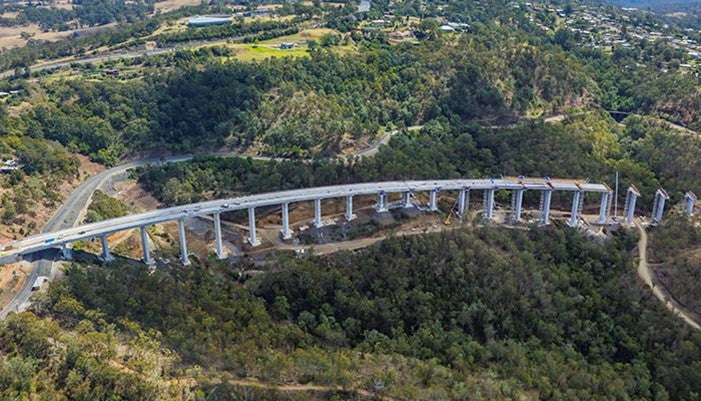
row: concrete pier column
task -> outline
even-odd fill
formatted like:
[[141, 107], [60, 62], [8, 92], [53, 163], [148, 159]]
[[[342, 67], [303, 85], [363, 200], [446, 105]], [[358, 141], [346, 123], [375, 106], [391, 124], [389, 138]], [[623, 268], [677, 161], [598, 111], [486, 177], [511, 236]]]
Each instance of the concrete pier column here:
[[145, 264], [150, 265], [154, 264], [154, 262], [150, 255], [147, 230], [145, 226], [140, 227], [140, 231], [142, 246], [143, 256], [142, 260]]
[[375, 207], [377, 212], [384, 212], [388, 211], [387, 196], [387, 194], [383, 191], [378, 194], [378, 198], [377, 203]]
[[665, 190], [661, 188], [656, 191], [654, 203], [652, 215], [652, 224], [657, 225], [662, 220], [665, 204], [669, 197]]
[[348, 222], [349, 221], [353, 220], [356, 216], [353, 212], [353, 195], [348, 195], [346, 198], [346, 209], [345, 218]]
[[684, 210], [687, 215], [691, 216], [693, 215], [694, 207], [697, 201], [698, 201], [698, 198], [693, 192], [689, 191], [685, 194], [684, 205]]
[[408, 208], [413, 206], [410, 200], [411, 194], [412, 193], [407, 191], [402, 193], [402, 207], [404, 208]]
[[109, 248], [108, 240], [107, 239], [107, 235], [103, 235], [102, 237], [101, 235], [102, 251], [101, 258], [103, 262], [109, 262], [113, 260], [114, 260], [114, 258], [111, 254]]
[[188, 256], [185, 228], [185, 219], [181, 218], [178, 222], [179, 234], [179, 239], [181, 251], [180, 262], [185, 266], [189, 266], [190, 262]]
[[284, 203], [282, 206], [282, 229], [281, 233], [282, 239], [287, 240], [291, 239], [291, 236], [289, 226], [289, 203]]
[[223, 250], [221, 224], [221, 218], [220, 213], [215, 213], [213, 216], [214, 220], [215, 242], [215, 250], [216, 254], [219, 259], [224, 259], [225, 257]]
[[493, 217], [494, 202], [494, 198], [495, 190], [493, 189], [486, 189], [484, 196], [484, 201], [485, 207], [483, 217], [488, 220], [491, 220]]
[[512, 217], [514, 222], [521, 222], [522, 206], [524, 191], [523, 189], [517, 189], [512, 192], [512, 213], [513, 213]]
[[628, 189], [624, 211], [624, 222], [629, 225], [633, 224], [633, 220], [634, 216], [637, 199], [640, 195], [640, 193], [635, 186], [631, 185]]
[[551, 204], [552, 190], [545, 190], [542, 195], [541, 206], [541, 214], [540, 225], [547, 225], [549, 222], [550, 206]]
[[63, 244], [61, 250], [61, 258], [64, 260], [72, 260], [73, 255], [72, 252], [72, 248], [70, 244]]
[[598, 220], [597, 219], [598, 224], [606, 224], [608, 220], [608, 217], [610, 209], [612, 193], [610, 192], [604, 192], [602, 195], [601, 203]]
[[465, 218], [465, 213], [469, 208], [469, 189], [465, 188], [460, 190], [458, 198], [458, 214], [461, 220]]
[[430, 195], [429, 202], [429, 210], [432, 211], [436, 211], [438, 210], [437, 203], [437, 197], [438, 189], [434, 190], [431, 190], [429, 194]]
[[320, 227], [323, 225], [321, 217], [321, 198], [318, 198], [314, 200], [314, 206], [315, 212], [314, 219], [313, 223], [316, 228]]
[[575, 191], [573, 194], [573, 198], [571, 210], [571, 215], [569, 220], [567, 224], [571, 227], [578, 227], [579, 209], [583, 194], [582, 191]]
[[260, 245], [260, 241], [258, 240], [256, 235], [255, 216], [255, 207], [248, 207], [249, 227], [249, 236], [248, 240], [250, 245], [254, 247]]

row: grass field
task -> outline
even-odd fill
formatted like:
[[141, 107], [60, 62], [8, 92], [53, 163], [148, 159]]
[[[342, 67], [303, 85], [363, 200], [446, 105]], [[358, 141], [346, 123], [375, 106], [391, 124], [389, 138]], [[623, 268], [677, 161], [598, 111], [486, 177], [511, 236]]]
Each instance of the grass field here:
[[154, 4], [155, 11], [159, 11], [163, 13], [175, 10], [179, 8], [184, 6], [188, 6], [199, 5], [201, 1], [199, 0], [165, 0], [167, 1], [158, 2]]
[[288, 56], [293, 57], [305, 57], [309, 55], [307, 51], [306, 47], [297, 47], [293, 49], [280, 49], [274, 46], [249, 44], [239, 45], [243, 47], [244, 51], [236, 55], [234, 59], [245, 61], [261, 60], [270, 57], [284, 57]]

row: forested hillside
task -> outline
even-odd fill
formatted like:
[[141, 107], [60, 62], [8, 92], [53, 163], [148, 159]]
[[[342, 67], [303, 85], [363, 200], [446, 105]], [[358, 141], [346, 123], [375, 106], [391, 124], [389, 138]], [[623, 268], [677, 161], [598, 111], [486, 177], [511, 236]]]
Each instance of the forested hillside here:
[[[252, 379], [294, 387], [295, 383], [342, 389], [337, 399], [367, 399], [371, 394], [409, 399], [552, 399], [575, 398], [629, 399], [691, 399], [700, 389], [695, 379], [701, 358], [698, 334], [685, 328], [641, 288], [630, 253], [637, 239], [625, 233], [602, 245], [583, 238], [575, 230], [554, 228], [533, 231], [482, 229], [459, 230], [439, 235], [390, 239], [364, 250], [325, 257], [294, 258], [282, 256], [267, 263], [262, 274], [247, 275], [248, 261], [232, 266], [213, 260], [195, 261], [194, 266], [149, 272], [142, 266], [119, 261], [106, 268], [77, 262], [35, 307], [34, 312], [17, 315], [0, 323], [0, 347], [8, 361], [0, 375], [4, 395], [13, 397], [29, 390], [47, 398], [106, 398], [117, 393], [124, 399], [206, 398], [231, 399], [229, 394], [244, 394], [236, 384]], [[257, 399], [281, 399], [280, 391], [260, 392]], [[296, 399], [313, 399], [313, 393], [300, 393]]]
[[[195, 152], [190, 162], [150, 164], [134, 170], [130, 196], [150, 194], [166, 206], [268, 191], [366, 181], [542, 175], [610, 183], [620, 173], [621, 204], [629, 183], [641, 189], [638, 212], [648, 215], [657, 188], [667, 188], [672, 209], [689, 189], [701, 193], [701, 140], [699, 57], [701, 31], [646, 12], [591, 5], [485, 1], [372, 1], [369, 11], [359, 11], [356, 3], [285, 2], [263, 10], [256, 1], [210, 2], [152, 16], [153, 2], [85, 1], [50, 15], [46, 5], [0, 5], [0, 25], [39, 23], [44, 31], [119, 22], [110, 28], [52, 44], [23, 35], [26, 46], [0, 50], [0, 70], [10, 70], [0, 81], [0, 158], [8, 166], [0, 177], [0, 216], [4, 239], [36, 233], [72, 189], [89, 176], [129, 160]], [[0, 320], [0, 398], [55, 400], [239, 400], [542, 400], [584, 399], [695, 400], [701, 393], [701, 336], [666, 310], [636, 276], [636, 232], [603, 229], [595, 240], [558, 224], [508, 230], [465, 223], [441, 234], [390, 237], [364, 249], [315, 257], [279, 252], [262, 259], [217, 260], [212, 254], [192, 255], [191, 267], [169, 262], [177, 253], [166, 229], [151, 236], [160, 264], [151, 269], [125, 258], [103, 266], [79, 247], [46, 292], [37, 292], [30, 310]], [[699, 227], [675, 216], [651, 231], [651, 258], [663, 282], [687, 307], [701, 313], [697, 278]], [[83, 219], [94, 222], [134, 212], [138, 206], [96, 191]], [[188, 27], [188, 16], [239, 13], [229, 24], [203, 28]], [[370, 158], [345, 157], [390, 133], [395, 135]], [[214, 157], [213, 152], [232, 152], [285, 157], [277, 161]], [[553, 208], [570, 207], [572, 197], [554, 194]], [[52, 70], [36, 70], [60, 58], [67, 64]], [[536, 207], [536, 194], [529, 193], [525, 207]], [[509, 202], [505, 194], [497, 194], [497, 204]]]
[[[677, 26], [664, 27], [648, 13], [624, 15], [612, 8], [567, 7], [573, 25], [567, 26], [551, 7], [505, 7], [497, 1], [481, 5], [463, 1], [448, 5], [410, 3], [402, 5], [375, 2], [367, 15], [354, 13], [353, 7], [322, 4], [296, 7], [282, 6], [278, 12], [289, 19], [233, 21], [230, 25], [201, 29], [177, 27], [178, 17], [217, 11], [205, 5], [186, 8], [71, 41], [48, 43], [30, 41], [25, 47], [3, 52], [0, 65], [18, 68], [13, 76], [0, 82], [0, 90], [20, 92], [0, 102], [0, 158], [19, 158], [27, 167], [4, 180], [5, 221], [20, 224], [32, 221], [26, 188], [31, 187], [32, 199], [52, 207], [59, 198], [55, 187], [75, 178], [77, 160], [70, 154], [79, 152], [104, 165], [153, 154], [233, 150], [297, 158], [332, 156], [365, 147], [382, 133], [416, 125], [427, 126], [419, 138], [416, 133], [394, 141], [378, 160], [359, 163], [364, 172], [344, 174], [359, 179], [525, 174], [574, 177], [610, 181], [617, 170], [625, 182], [638, 184], [645, 192], [641, 207], [649, 208], [650, 190], [661, 184], [676, 195], [695, 186], [699, 144], [695, 136], [678, 135], [653, 117], [700, 129], [697, 62], [681, 48], [665, 40], [636, 39], [625, 31], [658, 29], [691, 47], [697, 32]], [[29, 67], [35, 60], [97, 51], [105, 46], [120, 49], [139, 48], [147, 39], [161, 45], [178, 42], [194, 48], [126, 60], [76, 65], [57, 73], [32, 73]], [[280, 53], [263, 60], [245, 60], [238, 57], [244, 39], [267, 51], [280, 42], [267, 43], [261, 35], [301, 41], [306, 22], [320, 19], [333, 29], [317, 42], [310, 39], [297, 58]], [[613, 20], [627, 42], [604, 50], [592, 45], [584, 35], [585, 18]], [[621, 130], [600, 109], [652, 115], [643, 119], [630, 117]], [[541, 124], [533, 119], [565, 113], [572, 116], [563, 127]], [[385, 29], [367, 28], [378, 18], [395, 11]], [[416, 40], [393, 41], [390, 34], [409, 32]], [[441, 30], [440, 23], [448, 21], [460, 29], [454, 32]], [[117, 66], [123, 70], [116, 78], [104, 72]], [[225, 39], [211, 45], [201, 45], [201, 40]], [[179, 196], [183, 199], [206, 196], [197, 193]], [[173, 195], [155, 195], [171, 204]]]
[[651, 208], [654, 193], [659, 186], [665, 187], [675, 202], [681, 200], [685, 192], [696, 185], [699, 169], [694, 167], [701, 154], [701, 143], [694, 137], [680, 135], [658, 120], [630, 116], [622, 128], [605, 113], [586, 113], [569, 117], [560, 124], [537, 122], [498, 129], [468, 124], [451, 124], [444, 118], [433, 119], [418, 131], [406, 131], [399, 134], [374, 157], [356, 160], [348, 164], [338, 160], [318, 160], [313, 163], [289, 161], [265, 162], [251, 160], [199, 157], [184, 163], [146, 166], [135, 171], [140, 184], [166, 205], [184, 204], [210, 199], [237, 196], [242, 194], [346, 183], [383, 180], [505, 176], [517, 175], [585, 178], [612, 183], [616, 171], [620, 171], [622, 187], [633, 183], [642, 191], [642, 198], [637, 207], [646, 213]]

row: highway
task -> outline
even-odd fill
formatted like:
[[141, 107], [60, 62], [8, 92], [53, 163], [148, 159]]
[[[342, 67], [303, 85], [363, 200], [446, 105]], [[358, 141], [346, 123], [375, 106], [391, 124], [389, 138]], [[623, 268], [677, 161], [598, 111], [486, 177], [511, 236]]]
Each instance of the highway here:
[[[99, 62], [111, 60], [127, 59], [131, 59], [144, 56], [148, 56], [162, 54], [172, 52], [178, 49], [172, 47], [171, 47], [152, 50], [145, 50], [134, 52], [120, 54], [118, 53], [109, 54], [87, 58], [44, 64], [30, 66], [30, 71], [33, 72], [56, 69], [69, 66], [74, 63], [79, 64], [83, 64]], [[4, 72], [0, 73], [0, 78], [7, 78], [14, 75], [14, 70], [9, 70]]]
[[[50, 230], [51, 228], [70, 223], [69, 219], [60, 220], [62, 213], [56, 214], [59, 219], [57, 225], [49, 227], [42, 233], [13, 242], [10, 249], [0, 259], [0, 263], [6, 263], [18, 260], [21, 256], [87, 239], [104, 236], [117, 232], [150, 225], [200, 216], [218, 214], [224, 212], [322, 199], [378, 194], [471, 189], [476, 190], [515, 190], [519, 189], [545, 191], [578, 191], [607, 193], [611, 190], [605, 184], [582, 183], [571, 180], [549, 180], [534, 178], [502, 178], [500, 179], [464, 179], [417, 181], [394, 181], [330, 186], [251, 195], [234, 198], [202, 202], [156, 210], [74, 227]], [[100, 179], [98, 174], [90, 183], [95, 185], [99, 184]]]
[[[60, 208], [43, 228], [41, 232], [46, 233], [74, 227], [83, 215], [95, 190], [105, 184], [110, 178], [124, 173], [131, 169], [148, 164], [155, 164], [187, 161], [193, 158], [192, 154], [155, 158], [149, 158], [133, 161], [107, 170], [89, 178], [73, 191]], [[22, 288], [11, 302], [0, 311], [0, 318], [4, 318], [9, 312], [26, 309], [31, 292], [32, 285], [38, 276], [51, 276], [53, 262], [45, 257], [41, 257], [33, 263], [33, 267], [28, 275]], [[348, 155], [345, 160], [355, 157], [369, 157], [377, 153], [381, 145], [387, 144], [392, 137], [400, 131], [394, 130], [386, 133], [368, 147], [354, 152]], [[285, 160], [282, 158], [259, 156], [233, 152], [207, 153], [207, 155], [221, 157], [250, 157], [256, 160]], [[408, 127], [409, 130], [418, 130], [421, 126]]]
[[[161, 158], [152, 158], [135, 161], [118, 166], [91, 177], [76, 188], [43, 228], [41, 233], [48, 233], [73, 227], [79, 221], [89, 204], [90, 199], [97, 188], [111, 177], [125, 172], [130, 169], [148, 164], [155, 164], [165, 162], [180, 162], [188, 160], [194, 157], [193, 155], [181, 155]], [[4, 318], [10, 312], [24, 309], [28, 303], [33, 283], [38, 276], [51, 276], [53, 261], [43, 257], [38, 259], [28, 275], [22, 288], [11, 302], [0, 311], [0, 318]], [[250, 157], [239, 153], [226, 153], [219, 156], [236, 157]], [[269, 160], [273, 158], [252, 156], [255, 159]]]

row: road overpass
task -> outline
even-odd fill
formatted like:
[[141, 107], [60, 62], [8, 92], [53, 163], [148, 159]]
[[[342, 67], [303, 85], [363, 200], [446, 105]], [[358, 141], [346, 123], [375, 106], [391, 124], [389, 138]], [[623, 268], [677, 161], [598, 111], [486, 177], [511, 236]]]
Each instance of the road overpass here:
[[389, 210], [388, 195], [394, 193], [402, 194], [401, 207], [412, 207], [411, 196], [417, 192], [429, 192], [428, 210], [437, 211], [437, 196], [440, 191], [458, 191], [457, 214], [462, 217], [469, 206], [470, 191], [482, 191], [484, 198], [484, 219], [492, 219], [495, 204], [494, 197], [496, 191], [507, 190], [512, 192], [512, 207], [511, 216], [514, 221], [520, 221], [524, 191], [541, 191], [540, 224], [548, 224], [551, 196], [554, 191], [572, 192], [573, 196], [571, 216], [567, 224], [577, 226], [585, 192], [601, 193], [601, 203], [598, 224], [608, 223], [612, 192], [608, 185], [571, 180], [517, 177], [513, 178], [432, 180], [416, 181], [395, 181], [352, 184], [300, 189], [244, 196], [235, 198], [209, 201], [161, 209], [31, 236], [14, 242], [0, 255], [0, 264], [14, 262], [27, 255], [50, 248], [61, 247], [67, 248], [71, 243], [99, 237], [102, 242], [102, 259], [108, 262], [111, 258], [107, 236], [114, 233], [136, 228], [140, 228], [143, 250], [143, 262], [153, 263], [149, 250], [146, 229], [150, 225], [176, 221], [179, 225], [179, 239], [181, 251], [181, 263], [189, 264], [185, 230], [185, 219], [200, 216], [210, 215], [214, 217], [215, 247], [218, 256], [223, 257], [220, 215], [225, 212], [244, 210], [248, 211], [249, 227], [249, 243], [253, 246], [259, 245], [255, 224], [255, 212], [257, 207], [282, 206], [282, 237], [288, 240], [291, 236], [289, 221], [289, 207], [291, 203], [313, 201], [315, 206], [314, 226], [323, 226], [321, 201], [325, 199], [346, 198], [345, 218], [350, 221], [355, 217], [353, 210], [353, 197], [364, 195], [377, 195], [376, 211], [381, 212]]

